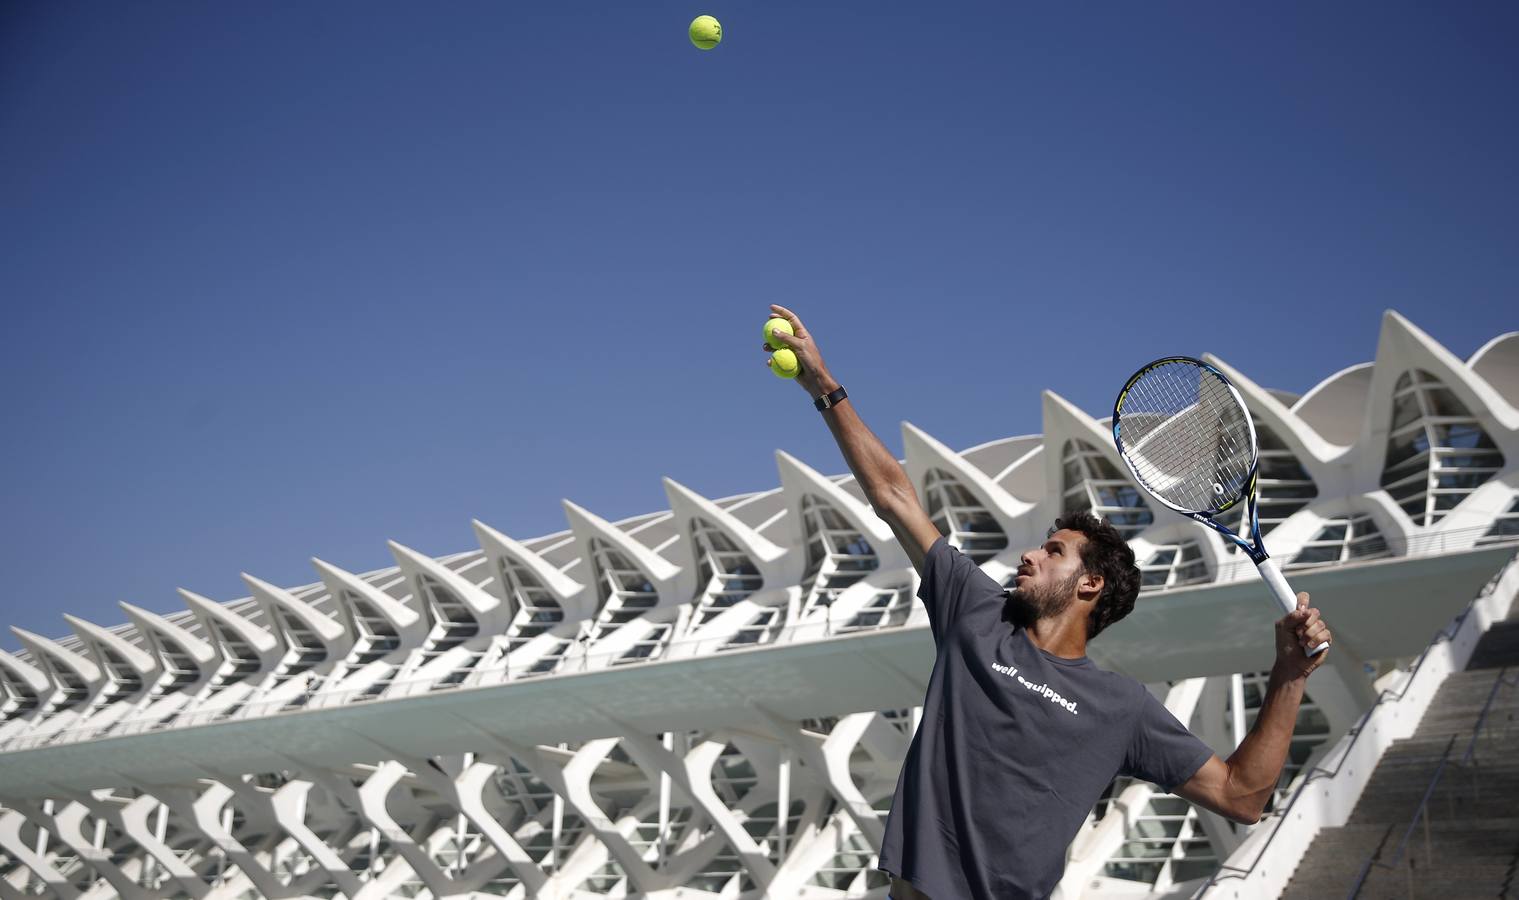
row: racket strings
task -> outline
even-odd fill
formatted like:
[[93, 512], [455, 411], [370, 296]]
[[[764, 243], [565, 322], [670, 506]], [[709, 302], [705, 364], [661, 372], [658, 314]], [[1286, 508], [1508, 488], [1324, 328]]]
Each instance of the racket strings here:
[[1213, 512], [1236, 501], [1245, 492], [1256, 452], [1246, 412], [1225, 380], [1208, 370], [1188, 361], [1175, 361], [1148, 370], [1131, 385], [1119, 406], [1118, 434], [1123, 451], [1145, 489], [1176, 507], [1202, 512]]

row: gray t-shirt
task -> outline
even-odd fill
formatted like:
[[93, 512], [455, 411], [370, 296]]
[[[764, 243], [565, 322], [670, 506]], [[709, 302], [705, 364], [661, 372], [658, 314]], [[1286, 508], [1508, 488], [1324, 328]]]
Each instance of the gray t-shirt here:
[[927, 552], [919, 595], [927, 608], [937, 651], [919, 726], [902, 766], [877, 868], [904, 879], [935, 900], [1009, 900], [1048, 897], [1062, 876], [1066, 849], [1105, 788], [1120, 774], [1133, 775], [1169, 790], [1186, 781], [1213, 755], [1142, 684], [1130, 678], [1098, 669], [1088, 658], [1064, 659], [1036, 647], [1023, 629], [1003, 621], [1004, 589], [941, 536]]

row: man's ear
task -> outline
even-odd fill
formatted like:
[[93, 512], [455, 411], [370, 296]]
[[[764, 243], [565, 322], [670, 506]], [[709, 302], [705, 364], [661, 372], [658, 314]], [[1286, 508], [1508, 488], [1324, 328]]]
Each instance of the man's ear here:
[[1084, 573], [1078, 581], [1078, 599], [1085, 601], [1095, 601], [1100, 596], [1105, 585], [1105, 581], [1102, 575], [1093, 573]]

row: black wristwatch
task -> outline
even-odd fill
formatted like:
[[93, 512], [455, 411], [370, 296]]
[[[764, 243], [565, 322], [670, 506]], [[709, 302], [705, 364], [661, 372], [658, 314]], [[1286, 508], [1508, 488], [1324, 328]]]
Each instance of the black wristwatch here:
[[824, 411], [836, 405], [848, 396], [844, 388], [842, 386], [829, 393], [815, 399], [814, 404], [816, 409], [820, 411]]

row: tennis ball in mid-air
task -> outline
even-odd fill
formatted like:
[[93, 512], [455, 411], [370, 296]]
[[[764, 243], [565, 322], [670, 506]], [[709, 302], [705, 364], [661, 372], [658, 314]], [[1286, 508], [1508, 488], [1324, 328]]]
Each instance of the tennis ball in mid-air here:
[[771, 370], [779, 377], [789, 379], [796, 378], [800, 371], [800, 364], [794, 352], [788, 349], [775, 350], [772, 356]]
[[774, 349], [783, 349], [780, 343], [772, 340], [772, 333], [778, 331], [790, 335], [794, 335], [794, 329], [788, 320], [780, 317], [772, 317], [765, 322], [763, 329], [764, 342]]
[[722, 29], [720, 23], [713, 17], [709, 15], [700, 15], [691, 22], [688, 31], [691, 42], [697, 47], [703, 50], [709, 50], [717, 46], [722, 41]]

